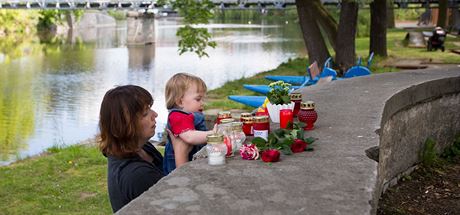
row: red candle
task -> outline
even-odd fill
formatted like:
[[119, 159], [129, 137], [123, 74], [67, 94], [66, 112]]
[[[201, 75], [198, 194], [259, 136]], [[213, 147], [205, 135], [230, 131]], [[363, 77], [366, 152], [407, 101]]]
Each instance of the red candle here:
[[228, 111], [220, 111], [217, 116], [216, 123], [219, 124], [220, 124], [222, 119], [232, 118], [231, 113]]
[[250, 113], [241, 113], [240, 117], [240, 121], [243, 122], [244, 122], [244, 118], [252, 117], [252, 114]]
[[292, 129], [293, 123], [293, 111], [290, 109], [284, 109], [280, 110], [280, 128], [287, 129]]
[[253, 129], [254, 137], [260, 137], [268, 141], [268, 134], [270, 130], [270, 125], [268, 120], [268, 116], [255, 116], [253, 120]]
[[253, 128], [253, 117], [251, 116], [249, 117], [243, 117], [242, 120], [243, 122], [242, 129], [246, 136], [252, 136], [254, 135]]
[[302, 99], [302, 97], [300, 93], [291, 93], [290, 96], [290, 100], [295, 103], [294, 110], [293, 112], [294, 116], [297, 116], [298, 112], [299, 112]]

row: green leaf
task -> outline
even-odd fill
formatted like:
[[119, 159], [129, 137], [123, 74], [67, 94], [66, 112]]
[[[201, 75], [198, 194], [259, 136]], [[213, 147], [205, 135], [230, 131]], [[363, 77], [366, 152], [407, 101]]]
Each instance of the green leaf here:
[[292, 140], [294, 139], [287, 138], [284, 138], [280, 139], [280, 144], [285, 145], [288, 147], [290, 147], [294, 141]]
[[307, 151], [314, 151], [314, 149], [311, 145], [307, 145], [309, 146], [304, 150]]
[[309, 138], [305, 138], [304, 141], [309, 144], [309, 145], [314, 143], [316, 139], [313, 137], [307, 137]]
[[273, 134], [276, 135], [277, 139], [278, 138], [282, 136], [284, 136], [285, 131], [282, 129], [277, 129], [273, 131]]
[[254, 138], [253, 138], [251, 142], [257, 146], [259, 145], [263, 145], [261, 144], [265, 145], [267, 142], [266, 140], [260, 137], [256, 137]]
[[[268, 141], [269, 148], [270, 147], [276, 147], [276, 142], [277, 144], [278, 140], [279, 139], [275, 138], [275, 134], [274, 136], [272, 132], [271, 136], [272, 135], [271, 139], [269, 136]], [[270, 137], [270, 133], [269, 135]]]
[[306, 123], [300, 122], [296, 122], [298, 123], [294, 123], [294, 128], [296, 129], [303, 130], [303, 129], [306, 125]]
[[292, 129], [294, 130], [291, 130], [290, 135], [295, 138], [299, 137], [298, 136], [298, 132], [300, 131], [296, 129]]
[[289, 95], [285, 95], [281, 97], [284, 104], [288, 104], [292, 101], [290, 101], [290, 96]]
[[285, 145], [283, 145], [281, 149], [281, 152], [285, 155], [292, 155], [293, 153], [289, 146]]

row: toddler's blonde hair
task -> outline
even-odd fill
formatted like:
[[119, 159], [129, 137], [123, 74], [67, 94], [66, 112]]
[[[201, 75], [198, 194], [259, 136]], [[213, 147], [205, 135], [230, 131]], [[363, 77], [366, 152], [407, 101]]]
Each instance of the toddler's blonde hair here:
[[177, 73], [169, 79], [166, 84], [165, 93], [165, 98], [167, 109], [178, 108], [178, 104], [183, 97], [187, 89], [195, 84], [199, 93], [206, 93], [207, 87], [203, 80], [200, 78], [191, 74], [185, 73]]

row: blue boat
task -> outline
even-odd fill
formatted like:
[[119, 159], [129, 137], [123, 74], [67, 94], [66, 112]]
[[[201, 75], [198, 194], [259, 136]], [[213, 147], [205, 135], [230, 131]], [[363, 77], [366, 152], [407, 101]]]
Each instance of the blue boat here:
[[278, 81], [281, 80], [285, 82], [285, 83], [289, 83], [293, 85], [300, 85], [306, 81], [308, 81], [310, 78], [306, 76], [279, 76], [273, 75], [275, 76], [265, 76], [266, 79], [274, 81]]
[[[311, 80], [311, 75], [308, 67], [307, 66], [306, 71], [307, 72], [306, 76], [275, 76], [277, 75], [269, 76], [265, 76], [266, 79], [274, 81], [278, 81], [280, 80], [286, 82], [284, 83], [289, 83], [293, 85], [302, 85], [303, 83], [314, 82], [314, 83], [317, 81]], [[332, 76], [334, 81], [337, 75], [336, 71], [331, 68], [330, 69], [330, 64], [333, 58], [329, 57], [324, 64], [323, 69], [320, 75], [321, 77]]]
[[262, 106], [266, 98], [266, 96], [243, 96], [235, 95], [231, 95], [227, 97], [229, 98], [229, 99], [243, 104], [249, 106], [256, 108]]
[[374, 53], [372, 52], [369, 57], [368, 61], [367, 62], [367, 66], [362, 66], [361, 63], [361, 58], [358, 58], [357, 65], [354, 66], [347, 70], [345, 74], [344, 73], [344, 78], [350, 78], [360, 76], [364, 76], [372, 74], [369, 68], [370, 68]]
[[[281, 80], [288, 83], [295, 84], [302, 84], [299, 86], [291, 86], [291, 89], [298, 89], [307, 86], [311, 85], [316, 84], [319, 79], [329, 76], [332, 76], [332, 80], [339, 80], [343, 78], [337, 78], [337, 72], [330, 67], [331, 57], [325, 63], [323, 69], [319, 75], [312, 79], [307, 76], [266, 76], [267, 79], [276, 81]], [[358, 76], [369, 75], [372, 73], [369, 69], [371, 62], [373, 58], [373, 53], [371, 53], [366, 66], [361, 66], [361, 58], [358, 59], [357, 65], [353, 66], [345, 73], [344, 78], [349, 78]], [[242, 96], [232, 95], [228, 97], [231, 100], [253, 107], [260, 107], [264, 103], [266, 96]], [[268, 85], [243, 85], [246, 89], [266, 95], [269, 92], [270, 88]], [[306, 73], [310, 74], [309, 69]]]
[[[244, 88], [252, 91], [255, 92], [265, 95], [270, 91], [270, 87], [267, 85], [251, 85], [243, 84]], [[302, 86], [291, 86], [291, 90], [295, 90], [300, 88]]]

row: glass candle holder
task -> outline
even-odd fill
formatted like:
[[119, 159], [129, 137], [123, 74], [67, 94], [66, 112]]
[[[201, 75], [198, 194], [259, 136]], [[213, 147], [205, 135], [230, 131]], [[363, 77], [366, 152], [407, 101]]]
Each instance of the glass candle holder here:
[[231, 124], [232, 132], [231, 136], [232, 146], [233, 153], [238, 152], [243, 143], [246, 139], [246, 135], [244, 133], [242, 129], [243, 123], [241, 122], [232, 122]]
[[292, 129], [293, 125], [293, 111], [290, 109], [284, 109], [280, 110], [280, 128], [287, 129]]
[[316, 121], [318, 117], [317, 113], [315, 110], [315, 103], [312, 101], [308, 101], [306, 102], [302, 102], [301, 106], [301, 110], [299, 111], [298, 116], [299, 121], [306, 123], [306, 125], [304, 128], [304, 130], [310, 130], [314, 129], [314, 124]]
[[295, 103], [293, 113], [294, 116], [298, 116], [297, 115], [300, 110], [301, 103], [302, 99], [302, 97], [301, 93], [291, 93], [290, 96], [290, 100]]
[[217, 116], [216, 123], [219, 124], [220, 124], [223, 119], [232, 118], [231, 113], [230, 111], [220, 111]]
[[226, 156], [229, 157], [233, 156], [233, 147], [231, 139], [232, 132], [232, 128], [231, 126], [234, 121], [234, 119], [223, 119], [217, 128], [217, 133], [223, 135], [223, 142], [225, 146], [226, 144], [227, 150]]
[[253, 118], [252, 116], [250, 117], [245, 117], [242, 119], [243, 121], [242, 129], [245, 135], [248, 136], [252, 136], [254, 135], [253, 128]]
[[255, 116], [254, 119], [253, 127], [254, 133], [254, 137], [260, 137], [268, 141], [268, 135], [270, 128], [269, 119], [268, 121], [268, 116]]
[[225, 156], [227, 152], [227, 148], [225, 144], [223, 144], [223, 135], [219, 134], [212, 134], [207, 136], [207, 142], [206, 149], [208, 157], [208, 164], [211, 165], [221, 165], [225, 164]]

